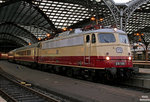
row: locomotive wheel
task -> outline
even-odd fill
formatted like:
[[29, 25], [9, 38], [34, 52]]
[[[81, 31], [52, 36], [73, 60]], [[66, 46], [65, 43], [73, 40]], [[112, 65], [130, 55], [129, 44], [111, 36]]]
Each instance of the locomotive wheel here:
[[113, 74], [112, 76], [110, 72], [107, 72], [105, 75], [106, 81], [114, 81], [114, 79]]
[[60, 70], [60, 66], [54, 66], [54, 73], [56, 74], [60, 74], [61, 73]]
[[67, 73], [66, 67], [62, 66], [64, 67], [61, 67], [61, 73], [62, 75], [66, 75], [66, 71]]
[[38, 66], [37, 63], [32, 63], [31, 66], [32, 69], [37, 69]]
[[41, 70], [42, 72], [42, 65], [40, 64], [39, 63], [38, 70]]
[[124, 74], [124, 78], [127, 79], [128, 79], [132, 76], [132, 72], [130, 70], [126, 70]]
[[91, 75], [90, 71], [86, 69], [82, 69], [80, 73], [81, 73], [82, 78], [86, 80], [90, 80]]
[[52, 65], [49, 66], [49, 70], [51, 73], [55, 73], [54, 66]]
[[67, 68], [66, 72], [67, 70], [66, 74], [67, 76], [72, 77], [73, 77], [73, 73], [74, 73], [72, 68]]

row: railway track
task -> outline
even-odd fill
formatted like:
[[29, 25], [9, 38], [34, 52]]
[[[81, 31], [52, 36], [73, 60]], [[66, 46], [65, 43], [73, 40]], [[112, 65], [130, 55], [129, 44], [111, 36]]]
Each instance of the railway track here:
[[[127, 84], [122, 82], [120, 83], [109, 83], [101, 82], [101, 80], [100, 80], [96, 83], [99, 83], [112, 86], [117, 87], [123, 88], [129, 90], [133, 90], [142, 92], [150, 94], [150, 89], [139, 87], [134, 86], [130, 85]], [[24, 101], [22, 100], [21, 102], [79, 102], [75, 100], [73, 101], [67, 101], [65, 100], [61, 101], [63, 100], [59, 101], [60, 100], [52, 101], [45, 99], [47, 98], [43, 98], [39, 95], [34, 95], [36, 96], [35, 101], [34, 100], [32, 97], [28, 100], [33, 100], [31, 101]], [[0, 74], [1, 74], [0, 76], [0, 89], [1, 91], [1, 86], [2, 80], [1, 80], [3, 78], [4, 79], [3, 77], [2, 74], [3, 75], [8, 77], [6, 78], [5, 79], [9, 79], [14, 81], [18, 83], [17, 84], [21, 85], [20, 84], [21, 81], [22, 83], [21, 79], [14, 79], [14, 75], [12, 78], [12, 75], [8, 75], [6, 72], [2, 71], [2, 73], [1, 72], [1, 71], [0, 69]], [[32, 88], [32, 90], [35, 90], [40, 92], [41, 94], [41, 89], [33, 87], [23, 85], [24, 86], [28, 88]], [[4, 91], [5, 96], [12, 98], [12, 96], [9, 96], [12, 94], [7, 94], [9, 93]], [[43, 91], [42, 94], [46, 94], [47, 97], [48, 95], [50, 94], [45, 91]], [[25, 99], [25, 95], [21, 96], [19, 96], [24, 98], [21, 99]], [[11, 101], [14, 102], [19, 102], [18, 101], [18, 100], [16, 101], [16, 98], [15, 101]], [[15, 86], [13, 86], [9, 88], [10, 89], [13, 87]], [[8, 88], [7, 86], [6, 89], [9, 89]], [[80, 79], [83, 80], [85, 79]], [[30, 93], [32, 92], [27, 92]], [[8, 99], [11, 100], [13, 99]], [[2, 76], [2, 77], [1, 79], [1, 76]], [[89, 81], [88, 79], [87, 81]], [[39, 101], [38, 100], [39, 98]]]
[[59, 100], [54, 98], [39, 92], [40, 91], [33, 90], [31, 87], [30, 89], [31, 84], [27, 84], [21, 85], [25, 82], [22, 82], [22, 84], [9, 77], [3, 76], [1, 73], [0, 76], [0, 92], [3, 97], [9, 102], [62, 102]]

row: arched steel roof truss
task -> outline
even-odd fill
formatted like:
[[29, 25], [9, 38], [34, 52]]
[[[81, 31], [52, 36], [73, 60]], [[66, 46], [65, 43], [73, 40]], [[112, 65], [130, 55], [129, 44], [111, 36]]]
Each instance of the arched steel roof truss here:
[[[16, 43], [17, 44], [18, 43], [20, 45], [24, 46], [28, 45], [28, 42], [27, 42], [20, 38], [15, 36], [8, 33], [0, 33], [0, 39], [4, 41], [5, 43], [8, 39], [8, 41], [12, 41]], [[6, 40], [6, 41], [5, 42], [5, 40]]]
[[49, 33], [51, 33], [51, 32], [56, 30], [55, 26], [54, 25], [44, 13], [35, 5], [29, 0], [9, 0], [6, 2], [1, 4], [0, 7], [0, 22], [11, 22], [22, 25], [29, 26], [34, 26], [40, 29], [42, 29]]
[[[117, 25], [117, 19], [119, 10], [117, 8], [112, 0], [34, 0], [33, 3], [37, 5], [49, 18], [52, 21], [56, 28], [62, 29], [63, 28], [68, 28], [75, 27], [74, 25], [78, 24], [82, 24], [78, 22], [82, 22], [83, 25], [87, 23], [87, 19], [88, 20], [90, 21], [90, 18], [93, 16], [98, 17], [96, 18], [102, 17], [104, 18], [103, 25]], [[82, 25], [78, 25], [79, 27]], [[85, 20], [86, 22], [84, 22]]]
[[7, 33], [17, 36], [15, 37], [19, 36], [17, 37], [23, 37], [29, 39], [30, 39], [31, 43], [33, 43], [37, 42], [37, 40], [35, 36], [28, 31], [22, 27], [18, 26], [17, 24], [9, 23], [3, 23], [1, 24], [0, 25], [0, 33]]
[[128, 3], [127, 6], [125, 10], [123, 11], [124, 15], [123, 13], [124, 18], [123, 19], [123, 24], [122, 22], [123, 26], [122, 24], [124, 32], [128, 27], [127, 27], [129, 20], [134, 12], [138, 9], [139, 9], [141, 5], [146, 4], [147, 4], [149, 0], [134, 0], [130, 2], [129, 1], [129, 5]]

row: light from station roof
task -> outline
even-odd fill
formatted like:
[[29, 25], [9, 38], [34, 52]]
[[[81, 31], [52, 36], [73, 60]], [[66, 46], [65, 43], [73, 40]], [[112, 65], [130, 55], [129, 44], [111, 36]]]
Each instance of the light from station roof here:
[[104, 19], [102, 18], [98, 19], [102, 22]]
[[133, 35], [138, 36], [144, 36], [144, 34], [143, 33], [139, 34], [141, 33], [137, 33]]
[[67, 28], [63, 28], [63, 31], [67, 31]]
[[134, 34], [134, 35], [139, 37], [139, 42], [143, 41], [142, 40], [142, 37], [140, 37], [145, 35], [142, 33], [138, 33]]
[[39, 42], [41, 39], [42, 38], [38, 38]]
[[135, 35], [139, 36], [141, 34], [138, 33]]
[[97, 2], [101, 2], [101, 0], [96, 0]]
[[91, 17], [91, 21], [95, 21], [97, 19], [95, 17]]
[[48, 33], [45, 35], [48, 37], [50, 37], [50, 34]]

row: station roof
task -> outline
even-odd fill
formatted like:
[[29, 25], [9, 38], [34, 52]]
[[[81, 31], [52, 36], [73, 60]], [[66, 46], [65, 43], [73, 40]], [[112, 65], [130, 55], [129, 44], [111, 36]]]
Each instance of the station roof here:
[[[85, 26], [85, 25], [94, 23], [96, 21], [90, 21], [91, 17], [95, 17], [97, 19], [103, 18], [103, 21], [97, 21], [101, 24], [105, 26], [112, 25], [114, 25], [118, 27], [121, 27], [120, 20], [121, 16], [120, 15], [120, 10], [123, 9], [123, 30], [128, 31], [126, 32], [130, 35], [134, 35], [134, 33], [145, 29], [149, 26], [150, 20], [150, 4], [149, 0], [130, 0], [130, 2], [123, 4], [115, 4], [113, 0], [0, 0], [0, 34], [0, 39], [4, 39], [5, 38], [1, 36], [4, 36], [10, 39], [0, 41], [0, 45], [4, 45], [2, 44], [5, 43], [9, 44], [9, 42], [13, 42], [17, 41], [17, 43], [13, 43], [18, 47], [26, 45], [30, 43], [32, 44], [38, 42], [39, 39], [44, 39], [47, 35], [48, 33], [52, 38], [57, 33], [61, 32], [63, 28], [73, 29], [75, 28], [79, 28]], [[145, 35], [147, 34], [149, 33], [145, 33]]]
[[[134, 0], [134, 1], [128, 4], [128, 9], [126, 9], [125, 15], [129, 17], [128, 18], [126, 17], [127, 20], [125, 29], [128, 34], [129, 34], [131, 41], [136, 42], [137, 40], [138, 39], [134, 39], [136, 34], [137, 33], [144, 34], [144, 36], [143, 36], [146, 42], [150, 42], [150, 0], [142, 0], [144, 1], [138, 0]], [[135, 37], [138, 38], [140, 37]]]
[[0, 33], [4, 34], [7, 36], [8, 34], [11, 35], [18, 37], [24, 41], [28, 43], [33, 43], [38, 42], [38, 38], [39, 39], [45, 38], [48, 33], [52, 36], [59, 32], [64, 28], [71, 28], [71, 29], [84, 26], [85, 25], [91, 23], [89, 19], [93, 16], [97, 18], [97, 19], [102, 18], [104, 19], [103, 24], [110, 25], [115, 24], [114, 15], [112, 15], [111, 11], [112, 10], [108, 7], [115, 4], [112, 0], [105, 0], [107, 1], [99, 0], [0, 0]]

